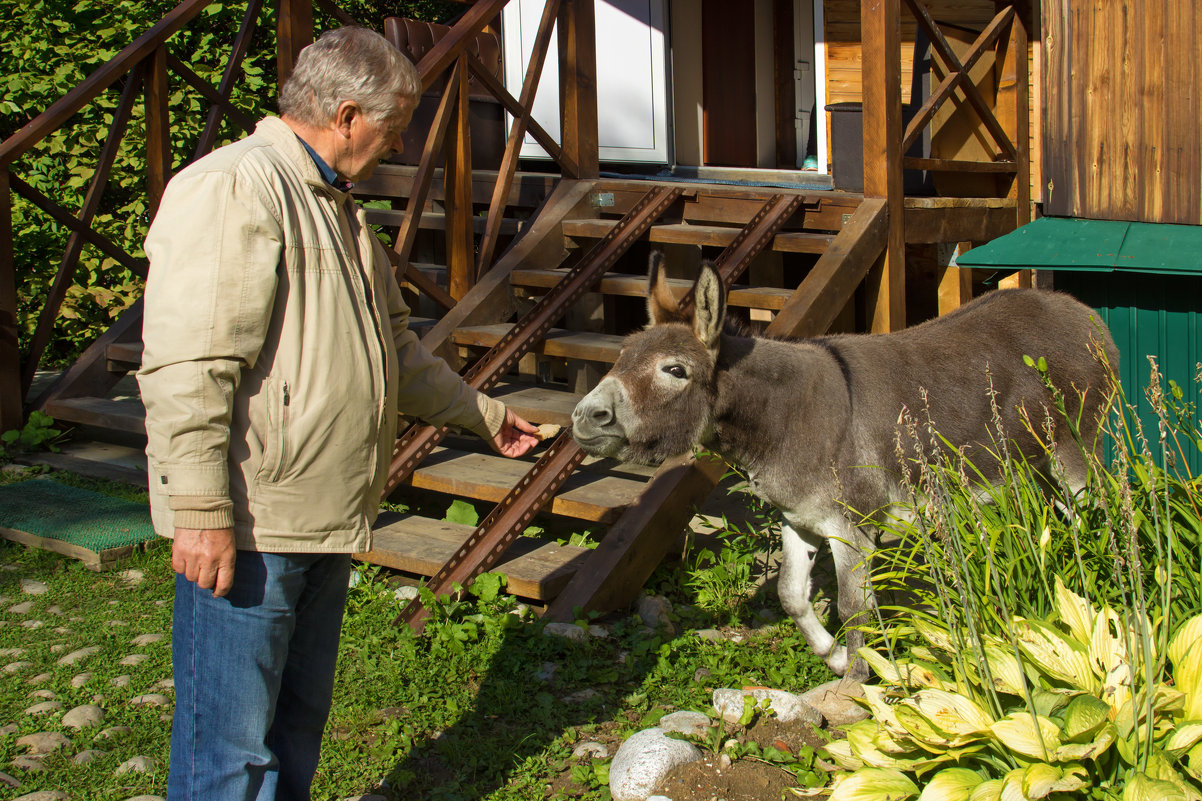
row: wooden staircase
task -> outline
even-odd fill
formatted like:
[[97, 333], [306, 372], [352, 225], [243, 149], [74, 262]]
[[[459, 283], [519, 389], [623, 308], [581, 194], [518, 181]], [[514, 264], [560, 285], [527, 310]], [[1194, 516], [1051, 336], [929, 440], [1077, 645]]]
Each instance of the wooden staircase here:
[[[510, 347], [502, 374], [484, 387], [530, 421], [570, 427], [571, 409], [616, 359], [624, 334], [643, 324], [647, 250], [660, 247], [686, 266], [670, 284], [682, 298], [691, 290], [690, 265], [703, 256], [727, 265], [730, 307], [772, 333], [793, 333], [806, 325], [823, 331], [850, 303], [867, 266], [880, 250], [883, 225], [863, 225], [863, 198], [838, 193], [625, 181], [556, 181], [518, 174], [508, 215], [499, 227], [503, 256], [448, 313], [406, 284], [415, 313], [413, 320], [426, 345], [460, 367], [479, 366], [500, 348]], [[428, 430], [429, 445], [410, 469], [394, 466], [394, 497], [435, 514], [384, 512], [377, 524], [373, 550], [357, 558], [396, 570], [412, 579], [428, 579], [457, 559], [507, 575], [509, 591], [547, 609], [556, 618], [571, 618], [576, 608], [612, 608], [630, 602], [722, 474], [721, 466], [684, 460], [658, 469], [578, 456], [535, 510], [559, 533], [589, 526], [604, 534], [597, 549], [561, 544], [546, 536], [519, 536], [525, 526], [494, 537], [491, 556], [482, 556], [473, 527], [435, 519], [457, 497], [480, 505], [501, 504], [525, 482], [541, 450], [519, 461], [496, 456], [477, 438]], [[142, 408], [135, 398], [110, 398], [111, 389], [140, 363], [140, 309], [135, 306], [70, 370], [44, 400], [41, 407], [59, 420], [130, 434], [143, 434]], [[369, 218], [390, 241], [403, 223], [414, 167], [383, 164], [375, 177], [359, 187], [359, 196], [370, 204]], [[446, 268], [438, 262], [442, 244], [441, 187], [436, 179], [428, 189], [427, 207], [413, 241], [413, 267], [428, 282], [447, 290]], [[571, 304], [549, 310], [527, 343], [512, 344], [526, 313], [535, 313], [593, 258], [593, 276]], [[660, 205], [637, 231], [616, 244], [615, 231], [655, 194]], [[772, 320], [793, 319], [789, 331], [774, 331]], [[754, 263], [753, 274], [777, 277], [753, 282], [746, 269]]]

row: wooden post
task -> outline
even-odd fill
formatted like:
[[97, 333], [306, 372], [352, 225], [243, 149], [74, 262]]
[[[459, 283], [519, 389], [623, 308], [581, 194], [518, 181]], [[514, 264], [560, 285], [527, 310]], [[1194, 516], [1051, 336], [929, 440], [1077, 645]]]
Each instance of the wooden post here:
[[475, 284], [475, 257], [474, 248], [473, 205], [469, 107], [468, 70], [465, 57], [461, 57], [453, 75], [459, 80], [455, 102], [455, 111], [451, 122], [453, 139], [444, 148], [446, 163], [444, 174], [444, 194], [446, 249], [449, 294], [458, 302]]
[[282, 86], [293, 69], [301, 49], [313, 41], [313, 17], [312, 0], [277, 0], [277, 64], [278, 86]]
[[0, 167], [0, 432], [21, 427], [23, 420], [17, 318], [17, 299], [11, 211], [11, 192], [8, 169]]
[[[1029, 4], [1023, 0], [1016, 2], [997, 0], [995, 4], [998, 11], [1012, 5], [1015, 12], [1008, 37], [998, 42], [998, 83], [997, 118], [1004, 128], [1014, 133], [1016, 175], [1007, 196], [1015, 200], [1016, 214], [1016, 226], [1022, 226], [1032, 220], [1029, 115], [1030, 91], [1027, 21], [1030, 17]], [[1032, 285], [1033, 271], [1021, 270], [999, 282], [1000, 287], [1028, 288]]]
[[567, 177], [589, 179], [599, 177], [595, 11], [593, 0], [564, 0], [559, 13], [558, 24], [560, 99], [562, 126], [562, 149], [568, 163], [576, 165], [576, 174]]
[[145, 94], [147, 170], [147, 194], [151, 220], [155, 216], [172, 169], [171, 126], [169, 112], [169, 88], [167, 66], [167, 46], [159, 46], [143, 61]]
[[905, 326], [905, 267], [904, 190], [901, 146], [903, 135], [902, 121], [900, 59], [901, 53], [900, 0], [861, 0], [864, 193], [865, 198], [884, 198], [887, 202], [888, 224], [888, 244], [867, 279], [873, 332], [896, 331]]

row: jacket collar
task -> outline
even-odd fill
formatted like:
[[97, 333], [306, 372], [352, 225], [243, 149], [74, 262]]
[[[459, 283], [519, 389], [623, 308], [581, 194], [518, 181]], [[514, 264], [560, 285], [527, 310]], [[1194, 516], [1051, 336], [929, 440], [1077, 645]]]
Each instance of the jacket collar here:
[[277, 117], [267, 116], [257, 124], [254, 135], [264, 139], [271, 147], [284, 156], [301, 175], [307, 184], [331, 197], [339, 204], [344, 203], [350, 195], [349, 191], [342, 191], [326, 181], [301, 140], [286, 123]]

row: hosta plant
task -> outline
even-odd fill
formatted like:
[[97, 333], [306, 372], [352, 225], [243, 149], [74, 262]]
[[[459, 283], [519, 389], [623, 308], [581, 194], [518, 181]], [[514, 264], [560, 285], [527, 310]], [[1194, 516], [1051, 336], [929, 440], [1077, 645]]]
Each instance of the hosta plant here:
[[838, 767], [831, 788], [831, 801], [916, 798], [922, 801], [1019, 801], [1023, 799], [1175, 799], [1202, 801], [1202, 614], [1179, 626], [1162, 649], [1156, 622], [1103, 605], [1099, 610], [1056, 580], [1054, 612], [1044, 621], [1013, 616], [1005, 636], [981, 633], [970, 641], [927, 617], [915, 616], [912, 624], [926, 645], [913, 649], [905, 660], [891, 660], [864, 648], [862, 652], [884, 684], [865, 687], [865, 704], [873, 716], [847, 728], [847, 738], [825, 748]]

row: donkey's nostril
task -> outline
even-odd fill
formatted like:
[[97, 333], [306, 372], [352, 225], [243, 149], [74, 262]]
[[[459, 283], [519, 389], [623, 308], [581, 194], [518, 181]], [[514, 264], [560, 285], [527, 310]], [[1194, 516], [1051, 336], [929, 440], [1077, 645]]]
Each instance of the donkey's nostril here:
[[610, 424], [613, 419], [613, 415], [610, 409], [603, 407], [599, 407], [593, 409], [590, 415], [593, 423], [599, 426], [605, 426]]

